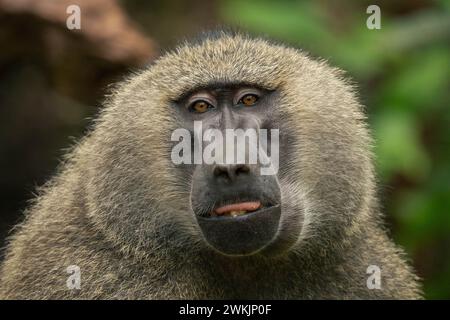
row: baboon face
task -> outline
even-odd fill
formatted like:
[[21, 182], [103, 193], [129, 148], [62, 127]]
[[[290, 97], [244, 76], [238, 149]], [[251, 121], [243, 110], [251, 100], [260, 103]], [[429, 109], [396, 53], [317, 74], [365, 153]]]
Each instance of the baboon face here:
[[[270, 118], [278, 101], [276, 92], [253, 86], [246, 86], [242, 84], [216, 85], [189, 92], [176, 102], [176, 110], [184, 121], [183, 128], [189, 131], [189, 137], [192, 137], [189, 149], [184, 151], [193, 154], [200, 149], [207, 153], [200, 153], [201, 160], [188, 170], [192, 170], [191, 197], [192, 208], [205, 240], [216, 249], [225, 254], [236, 255], [250, 254], [261, 249], [271, 242], [278, 229], [280, 214], [280, 188], [275, 174], [265, 174], [257, 157], [259, 153], [266, 153], [268, 149], [274, 149], [269, 134], [264, 141], [264, 149], [258, 136], [262, 132], [266, 133], [276, 123]], [[195, 132], [194, 122], [201, 125], [202, 132]], [[204, 140], [208, 133], [215, 134], [214, 138]], [[210, 147], [214, 147], [214, 152], [207, 152]], [[239, 132], [243, 133], [241, 139], [239, 144]], [[233, 157], [227, 160], [226, 155]], [[195, 148], [195, 144], [202, 147]]]
[[[104, 216], [102, 222], [110, 234], [145, 250], [150, 238], [164, 233], [161, 239], [185, 246], [212, 248], [226, 255], [282, 254], [295, 247], [299, 250], [310, 248], [315, 244], [321, 246], [342, 236], [342, 230], [349, 230], [370, 192], [371, 180], [370, 142], [360, 109], [350, 87], [342, 80], [340, 72], [321, 62], [316, 62], [297, 50], [241, 36], [223, 35], [197, 43], [182, 46], [175, 52], [166, 54], [147, 70], [132, 78], [118, 91], [98, 127], [108, 138], [103, 150], [94, 151], [106, 155], [109, 165], [97, 160], [98, 170], [104, 173], [93, 185], [92, 191], [101, 207], [96, 211]], [[207, 162], [222, 151], [206, 152], [208, 146], [218, 144], [216, 137], [204, 138], [208, 129], [226, 137], [226, 129], [252, 129], [256, 134], [267, 130], [266, 153], [276, 144], [279, 158], [277, 169], [271, 174], [263, 174], [261, 170], [266, 164], [249, 162], [250, 142], [246, 144], [244, 154], [245, 162]], [[176, 149], [183, 139], [174, 139], [174, 133], [181, 129], [187, 134], [189, 151]], [[191, 164], [174, 161], [173, 155], [186, 156], [190, 152]], [[195, 143], [204, 150], [195, 162]], [[201, 124], [203, 136], [196, 135], [195, 124]], [[278, 130], [279, 138], [276, 143], [270, 130]], [[227, 145], [231, 142], [224, 139], [223, 144]], [[115, 192], [104, 192], [108, 188]]]

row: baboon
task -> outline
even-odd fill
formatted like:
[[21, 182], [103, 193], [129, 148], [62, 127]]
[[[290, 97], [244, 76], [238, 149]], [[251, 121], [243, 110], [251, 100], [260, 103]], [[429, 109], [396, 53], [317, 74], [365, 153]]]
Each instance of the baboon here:
[[[57, 175], [40, 190], [24, 221], [11, 236], [1, 272], [0, 295], [3, 299], [364, 299], [416, 299], [422, 296], [418, 279], [406, 261], [404, 253], [388, 238], [377, 201], [371, 140], [363, 109], [353, 87], [340, 70], [295, 48], [239, 33], [220, 31], [191, 42], [186, 42], [161, 57], [143, 71], [133, 74], [116, 87], [89, 132], [64, 159]], [[175, 144], [170, 135], [181, 127], [195, 136], [193, 121], [200, 121], [204, 129], [279, 129], [279, 170], [273, 175], [261, 175], [260, 164], [201, 163], [177, 164], [170, 158]], [[80, 267], [79, 288], [69, 287], [68, 266]]]

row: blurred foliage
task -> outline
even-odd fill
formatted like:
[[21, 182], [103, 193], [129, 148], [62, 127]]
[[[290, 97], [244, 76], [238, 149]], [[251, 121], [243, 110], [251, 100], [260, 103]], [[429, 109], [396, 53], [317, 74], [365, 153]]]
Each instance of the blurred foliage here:
[[377, 2], [381, 9], [381, 29], [370, 30], [366, 26], [367, 15], [366, 8], [373, 3], [365, 1], [247, 1], [230, 0], [221, 2], [220, 11], [225, 22], [258, 34], [262, 34], [291, 43], [348, 71], [348, 75], [354, 79], [360, 88], [361, 98], [367, 109], [376, 143], [377, 168], [379, 172], [381, 201], [394, 237], [408, 252], [424, 281], [426, 298], [450, 298], [450, 96], [450, 1], [387, 1]]

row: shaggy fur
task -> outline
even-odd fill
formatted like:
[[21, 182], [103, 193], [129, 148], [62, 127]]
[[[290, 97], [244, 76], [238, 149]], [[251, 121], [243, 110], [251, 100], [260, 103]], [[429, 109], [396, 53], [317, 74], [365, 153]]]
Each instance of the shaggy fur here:
[[[0, 297], [42, 299], [62, 298], [149, 299], [181, 298], [196, 299], [274, 298], [287, 299], [421, 298], [417, 279], [406, 262], [403, 253], [386, 235], [377, 205], [370, 139], [361, 107], [350, 84], [343, 77], [341, 72], [322, 61], [315, 61], [298, 50], [241, 35], [222, 34], [194, 43], [187, 43], [160, 58], [154, 65], [124, 81], [110, 98], [91, 131], [67, 157], [58, 175], [45, 186], [10, 240], [0, 279]], [[193, 89], [216, 83], [245, 83], [278, 90], [280, 102], [273, 110], [274, 123], [279, 127], [283, 154], [278, 175], [282, 196], [282, 217], [277, 239], [270, 249], [271, 253], [234, 258], [221, 255], [209, 247], [203, 239], [190, 206], [190, 178], [182, 175], [170, 160], [170, 133], [178, 127], [177, 113], [172, 102]], [[68, 289], [66, 267], [77, 264], [81, 270], [81, 290]], [[381, 267], [381, 289], [367, 289], [368, 265]]]

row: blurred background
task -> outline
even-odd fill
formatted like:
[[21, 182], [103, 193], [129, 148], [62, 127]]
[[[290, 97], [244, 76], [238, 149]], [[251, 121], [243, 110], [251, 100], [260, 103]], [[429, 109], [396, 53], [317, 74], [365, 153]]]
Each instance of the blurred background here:
[[[346, 70], [349, 77], [357, 83], [362, 101], [366, 106], [375, 139], [380, 199], [392, 237], [405, 248], [424, 283], [426, 299], [450, 299], [450, 0], [360, 1], [304, 1], [170, 0], [166, 1], [110, 0], [0, 0], [0, 248], [12, 226], [23, 219], [23, 211], [35, 190], [52, 176], [64, 152], [82, 135], [101, 104], [109, 86], [133, 70], [141, 68], [182, 39], [194, 36], [197, 32], [219, 26], [237, 27], [253, 34], [268, 36], [291, 44]], [[73, 4], [79, 5], [81, 12], [81, 30], [70, 30], [66, 27], [67, 7]], [[369, 30], [365, 23], [370, 16], [365, 9], [374, 3], [381, 8], [381, 29]]]

